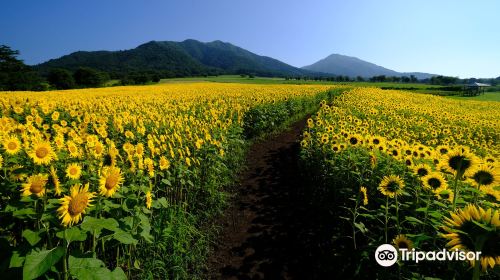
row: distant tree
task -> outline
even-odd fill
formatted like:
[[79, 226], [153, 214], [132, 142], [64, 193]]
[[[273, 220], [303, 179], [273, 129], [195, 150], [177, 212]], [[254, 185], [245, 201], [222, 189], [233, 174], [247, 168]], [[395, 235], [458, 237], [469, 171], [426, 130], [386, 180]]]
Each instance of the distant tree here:
[[14, 50], [5, 45], [0, 45], [0, 90], [43, 90], [44, 86], [42, 85], [43, 81], [39, 75], [30, 67], [24, 64], [21, 60], [17, 59], [20, 51]]
[[365, 79], [361, 76], [357, 76], [356, 79], [356, 81], [361, 82], [365, 81], [363, 80]]
[[97, 87], [101, 86], [104, 82], [105, 81], [101, 73], [94, 69], [86, 67], [82, 67], [78, 69], [77, 69], [74, 74], [73, 76], [75, 81], [78, 86], [83, 87]]
[[132, 74], [132, 79], [134, 82], [134, 84], [145, 84], [150, 80], [149, 76], [145, 73], [137, 73], [133, 75]]
[[411, 83], [415, 83], [418, 82], [418, 78], [417, 80], [416, 76], [412, 75], [410, 75], [410, 79]]
[[75, 81], [71, 72], [65, 69], [61, 69], [55, 68], [57, 69], [52, 69], [49, 73], [47, 78], [49, 83], [58, 89], [70, 89], [75, 87]]
[[402, 82], [405, 83], [409, 83], [411, 80], [411, 78], [406, 76], [403, 76], [401, 79]]
[[151, 76], [151, 80], [153, 83], [157, 83], [160, 82], [161, 78], [161, 76], [157, 73], [156, 73]]

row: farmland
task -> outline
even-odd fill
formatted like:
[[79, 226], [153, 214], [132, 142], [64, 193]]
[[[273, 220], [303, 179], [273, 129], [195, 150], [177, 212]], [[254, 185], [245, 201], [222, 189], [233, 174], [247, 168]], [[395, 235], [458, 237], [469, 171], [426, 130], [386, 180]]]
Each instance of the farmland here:
[[[306, 277], [338, 276], [365, 278], [360, 273], [370, 272], [377, 278], [439, 277], [447, 280], [465, 275], [495, 279], [499, 267], [500, 139], [500, 103], [443, 97], [401, 90], [386, 90], [361, 84], [310, 83], [285, 85], [281, 79], [249, 79], [233, 75], [225, 80], [178, 79], [155, 85], [43, 92], [2, 92], [0, 119], [0, 233], [2, 245], [1, 271], [11, 278], [33, 279], [42, 276], [62, 279], [159, 278], [185, 279], [213, 277], [279, 277], [283, 271]], [[480, 261], [415, 264], [401, 263], [382, 271], [373, 260], [374, 250], [384, 242], [402, 248], [427, 250], [456, 249], [483, 252]], [[211, 248], [219, 237], [230, 245]], [[315, 254], [318, 260], [311, 265], [306, 258]], [[241, 214], [227, 214], [227, 206]], [[217, 228], [217, 219], [222, 218], [222, 229]], [[238, 182], [244, 187], [234, 189]], [[380, 84], [384, 88], [396, 85]]]
[[[331, 222], [337, 224], [335, 239], [351, 254], [341, 255], [345, 275], [356, 275], [356, 271], [371, 271], [379, 278], [387, 278], [392, 273], [404, 278], [419, 275], [446, 278], [462, 277], [469, 273], [477, 280], [482, 270], [486, 277], [494, 277], [500, 260], [498, 252], [500, 222], [498, 206], [500, 201], [499, 184], [500, 103], [459, 100], [400, 91], [383, 91], [379, 89], [357, 88], [344, 93], [331, 104], [323, 103], [318, 113], [308, 120], [308, 128], [304, 131], [302, 141], [302, 158], [311, 178], [311, 186], [315, 186], [315, 201], [338, 215]], [[390, 243], [399, 248], [435, 251], [445, 248], [469, 251], [482, 251], [481, 260], [470, 264], [463, 262], [442, 264], [428, 263], [418, 266], [402, 263], [390, 270], [377, 270], [369, 257], [376, 247], [384, 243]]]
[[205, 235], [199, 232], [201, 222], [219, 211], [225, 200], [223, 187], [231, 183], [241, 163], [246, 144], [246, 139], [276, 130], [281, 125], [314, 109], [321, 99], [331, 99], [332, 86], [316, 85], [278, 85], [264, 86], [256, 85], [196, 83], [192, 84], [110, 88], [46, 92], [42, 94], [34, 92], [3, 92], [1, 100], [0, 139], [2, 144], [0, 162], [2, 173], [0, 197], [3, 266], [12, 278], [32, 279], [43, 275], [66, 279], [70, 277], [86, 279], [94, 272], [99, 279], [134, 277], [164, 278], [188, 278], [186, 268], [192, 267], [191, 274], [201, 262], [206, 248]]

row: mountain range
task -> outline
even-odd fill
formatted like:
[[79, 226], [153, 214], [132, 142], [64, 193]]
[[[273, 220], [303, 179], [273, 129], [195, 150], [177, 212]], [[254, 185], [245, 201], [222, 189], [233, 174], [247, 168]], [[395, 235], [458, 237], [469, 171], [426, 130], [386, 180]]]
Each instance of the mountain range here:
[[405, 76], [414, 75], [420, 79], [429, 78], [433, 74], [421, 73], [401, 73], [352, 57], [334, 54], [311, 65], [300, 68], [295, 67], [270, 57], [258, 55], [242, 48], [222, 41], [205, 42], [189, 39], [181, 42], [167, 41], [151, 41], [133, 49], [116, 51], [78, 51], [34, 66], [42, 73], [47, 73], [54, 68], [60, 68], [74, 70], [80, 67], [90, 67], [109, 73], [113, 76], [118, 76], [133, 72], [140, 72], [149, 71], [160, 72], [162, 76], [169, 77], [228, 74], [249, 74], [261, 76], [336, 76], [340, 75], [354, 77], [361, 76], [366, 78], [379, 75], [394, 76]]

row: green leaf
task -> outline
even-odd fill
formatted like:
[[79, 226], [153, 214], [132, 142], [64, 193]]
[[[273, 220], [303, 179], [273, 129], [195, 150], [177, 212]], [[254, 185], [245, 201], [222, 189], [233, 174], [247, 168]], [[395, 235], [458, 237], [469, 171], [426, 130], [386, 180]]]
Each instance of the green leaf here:
[[31, 208], [26, 208], [18, 210], [17, 210], [13, 212], [13, 216], [19, 218], [21, 218], [28, 215], [34, 215], [37, 213]]
[[137, 240], [133, 238], [131, 234], [128, 233], [123, 231], [120, 231], [113, 234], [113, 238], [117, 240], [123, 244], [132, 244], [136, 245], [138, 242]]
[[172, 186], [171, 182], [167, 179], [162, 179], [162, 181], [161, 182], [169, 186]]
[[490, 232], [495, 230], [495, 228], [487, 226], [487, 225], [480, 223], [474, 220], [471, 220], [473, 223], [482, 228], [488, 231], [490, 231]]
[[111, 272], [110, 270], [106, 268], [104, 263], [100, 260], [95, 258], [79, 258], [71, 256], [69, 258], [69, 270], [71, 275], [76, 278], [80, 280], [106, 280], [110, 279], [115, 280], [126, 280], [127, 278], [123, 270], [119, 267], [115, 268], [115, 270]]
[[17, 251], [13, 251], [12, 254], [10, 261], [9, 268], [22, 267], [24, 263], [25, 259], [25, 257], [20, 255], [21, 254]]
[[424, 222], [416, 218], [412, 217], [405, 217], [406, 220], [414, 223], [424, 224]]
[[119, 225], [117, 221], [115, 219], [111, 218], [104, 219], [102, 218], [96, 218], [88, 216], [86, 216], [83, 221], [81, 225], [81, 229], [91, 232], [92, 231], [101, 231], [102, 229], [106, 229], [114, 232], [119, 230]]
[[66, 235], [66, 241], [69, 243], [73, 242], [74, 241], [85, 241], [87, 237], [87, 234], [78, 228], [76, 227], [73, 227], [66, 229], [57, 233], [56, 236], [62, 239], [64, 239], [65, 238], [64, 235]]
[[414, 211], [421, 212], [426, 212], [427, 211], [427, 207], [422, 207], [417, 209]]
[[168, 202], [165, 197], [161, 197], [161, 198], [156, 200], [156, 201], [160, 206], [164, 208], [168, 208], [169, 204], [168, 206]]
[[59, 261], [64, 254], [65, 250], [61, 247], [57, 247], [51, 250], [33, 251], [28, 255], [26, 256], [25, 263], [23, 269], [23, 280], [34, 279], [42, 275], [54, 265]]
[[355, 227], [359, 229], [363, 234], [367, 232], [367, 230], [364, 224], [360, 222], [361, 223], [354, 223]]
[[117, 267], [111, 274], [111, 279], [114, 280], [126, 280], [127, 278], [126, 274], [124, 272], [121, 267]]
[[22, 235], [30, 244], [32, 246], [36, 245], [41, 239], [38, 232], [35, 232], [29, 229], [27, 229], [23, 231]]

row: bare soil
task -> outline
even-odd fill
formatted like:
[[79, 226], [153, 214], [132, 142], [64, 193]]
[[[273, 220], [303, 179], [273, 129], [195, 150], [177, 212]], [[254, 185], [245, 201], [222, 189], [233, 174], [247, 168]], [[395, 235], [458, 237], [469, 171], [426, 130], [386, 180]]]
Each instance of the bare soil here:
[[328, 224], [308, 204], [308, 187], [303, 185], [304, 181], [299, 171], [299, 137], [305, 126], [305, 121], [303, 120], [292, 125], [288, 130], [253, 144], [247, 155], [247, 169], [241, 174], [232, 203], [218, 222], [221, 227], [218, 239], [208, 262], [207, 278], [214, 279], [329, 279], [333, 264], [328, 264], [328, 258], [331, 254], [331, 236], [322, 234], [322, 225]]

